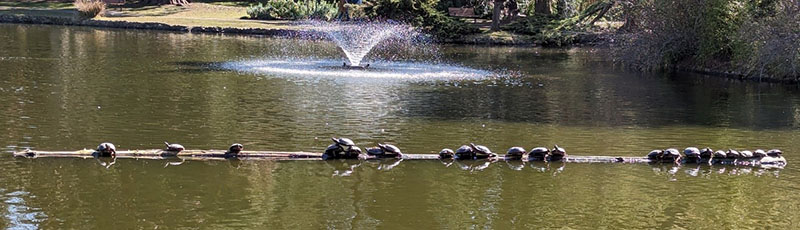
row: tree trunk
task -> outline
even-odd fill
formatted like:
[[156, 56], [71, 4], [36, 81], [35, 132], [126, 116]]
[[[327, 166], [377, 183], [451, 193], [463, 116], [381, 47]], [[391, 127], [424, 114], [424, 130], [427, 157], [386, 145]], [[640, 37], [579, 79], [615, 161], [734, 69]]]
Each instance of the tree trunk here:
[[536, 0], [535, 3], [535, 13], [537, 14], [541, 14], [550, 15], [551, 13], [550, 0]]
[[499, 29], [502, 11], [504, 0], [495, 0], [493, 5], [494, 5], [492, 17], [491, 31], [498, 31]]

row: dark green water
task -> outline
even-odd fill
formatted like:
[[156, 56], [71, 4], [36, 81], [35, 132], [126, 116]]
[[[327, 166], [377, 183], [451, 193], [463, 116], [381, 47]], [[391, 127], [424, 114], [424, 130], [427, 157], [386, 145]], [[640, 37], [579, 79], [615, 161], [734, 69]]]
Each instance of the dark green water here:
[[[340, 51], [328, 43], [264, 38], [1, 24], [0, 33], [0, 144], [6, 152], [0, 155], [0, 226], [10, 229], [283, 229], [288, 228], [381, 229], [520, 229], [543, 228], [604, 229], [793, 229], [800, 228], [800, 175], [793, 163], [800, 148], [800, 90], [795, 86], [749, 83], [691, 74], [634, 73], [612, 68], [600, 50], [582, 49], [561, 50], [459, 46], [438, 47], [441, 62], [504, 73], [504, 77], [480, 80], [412, 81], [259, 75], [215, 68], [222, 63], [266, 57], [301, 57], [340, 58]], [[406, 152], [429, 153], [471, 142], [481, 143], [498, 152], [516, 145], [527, 147], [560, 144], [571, 154], [637, 156], [656, 148], [696, 146], [718, 148], [783, 148], [789, 164], [784, 170], [766, 170], [743, 167], [606, 164], [525, 164], [460, 162], [447, 166], [439, 162], [369, 162], [347, 161], [248, 162], [228, 161], [194, 162], [165, 167], [166, 161], [120, 160], [107, 169], [94, 159], [13, 159], [10, 152], [26, 149], [57, 150], [92, 148], [101, 141], [112, 141], [121, 149], [160, 148], [164, 140], [181, 143], [192, 149], [221, 149], [233, 142], [241, 142], [249, 149], [304, 151], [322, 151], [332, 136], [348, 136], [364, 148], [380, 142], [395, 143]], [[391, 55], [393, 50], [377, 50], [377, 58]]]

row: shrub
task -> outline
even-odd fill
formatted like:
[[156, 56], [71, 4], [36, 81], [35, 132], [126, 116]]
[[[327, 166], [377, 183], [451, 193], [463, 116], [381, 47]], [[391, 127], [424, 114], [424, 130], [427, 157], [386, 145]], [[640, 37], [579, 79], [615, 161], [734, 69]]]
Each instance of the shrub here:
[[503, 27], [502, 29], [522, 34], [532, 35], [534, 39], [546, 46], [562, 46], [571, 44], [575, 40], [576, 34], [578, 17], [572, 17], [564, 19], [559, 19], [558, 15], [533, 15], [526, 18], [515, 21]]
[[413, 26], [422, 28], [425, 31], [439, 38], [456, 38], [466, 34], [476, 33], [480, 30], [458, 19], [450, 17], [435, 8], [438, 4], [438, 0], [375, 0], [372, 5], [365, 7], [366, 14], [371, 18], [385, 18], [407, 22]]
[[783, 0], [781, 1], [773, 1], [774, 5], [751, 9], [751, 19], [746, 21], [737, 34], [737, 39], [742, 43], [736, 56], [740, 65], [746, 73], [759, 77], [768, 76], [782, 80], [800, 80], [800, 0]]
[[329, 20], [337, 13], [337, 7], [333, 4], [322, 1], [310, 0], [299, 2], [295, 2], [292, 0], [269, 0], [266, 4], [260, 3], [247, 8], [247, 13], [251, 19], [260, 19], [264, 20], [283, 19], [290, 20], [307, 19], [311, 18], [316, 19]]
[[100, 0], [75, 0], [74, 4], [77, 9], [79, 13], [80, 18], [87, 19], [96, 17], [100, 13], [105, 10], [106, 4]]

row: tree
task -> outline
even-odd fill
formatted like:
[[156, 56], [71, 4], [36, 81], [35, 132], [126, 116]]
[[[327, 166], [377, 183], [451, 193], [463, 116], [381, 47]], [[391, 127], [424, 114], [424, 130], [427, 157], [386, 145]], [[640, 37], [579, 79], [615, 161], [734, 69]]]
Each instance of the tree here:
[[547, 15], [551, 14], [550, 0], [535, 0], [535, 13], [538, 14], [543, 14]]
[[499, 26], [501, 17], [504, 0], [494, 0], [494, 4], [492, 19], [492, 23], [491, 28], [494, 32], [495, 31], [499, 30]]

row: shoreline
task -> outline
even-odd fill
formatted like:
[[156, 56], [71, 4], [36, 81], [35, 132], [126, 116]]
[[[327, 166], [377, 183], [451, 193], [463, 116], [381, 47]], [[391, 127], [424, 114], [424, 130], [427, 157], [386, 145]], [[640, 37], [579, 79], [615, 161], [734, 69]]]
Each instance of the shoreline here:
[[[0, 14], [0, 23], [7, 24], [52, 25], [121, 29], [147, 30], [168, 31], [182, 33], [209, 34], [250, 35], [277, 37], [302, 37], [313, 32], [307, 30], [287, 29], [274, 28], [270, 29], [266, 28], [211, 27], [175, 25], [156, 22], [135, 22], [120, 20], [78, 20], [67, 17]], [[711, 68], [696, 66], [677, 65], [671, 71], [696, 73], [736, 80], [760, 83], [799, 84], [800, 80], [794, 79], [779, 79], [771, 77], [757, 77], [731, 70], [715, 70]], [[441, 44], [492, 46], [541, 47], [548, 48], [530, 39], [497, 39], [488, 34], [481, 34], [477, 35], [466, 36], [462, 39], [450, 39], [436, 41]], [[608, 47], [611, 40], [606, 34], [596, 33], [576, 34], [575, 42], [560, 47], [564, 48], [575, 47]]]

